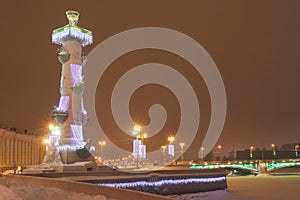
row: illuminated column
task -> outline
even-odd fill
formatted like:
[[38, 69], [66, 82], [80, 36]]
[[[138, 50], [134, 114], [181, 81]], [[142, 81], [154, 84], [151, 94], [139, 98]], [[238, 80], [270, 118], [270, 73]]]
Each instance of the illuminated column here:
[[22, 141], [20, 140], [18, 144], [18, 156], [19, 160], [18, 158], [18, 163], [19, 165], [22, 161]]
[[3, 135], [0, 135], [0, 166], [4, 165], [3, 164], [3, 158], [2, 160], [3, 156]]
[[78, 27], [77, 22], [79, 18], [79, 13], [75, 11], [68, 11], [66, 12], [69, 24], [53, 31], [52, 36], [52, 42], [63, 46], [57, 53], [59, 60], [62, 64], [62, 70], [60, 86], [60, 91], [61, 95], [58, 107], [54, 110], [52, 115], [56, 121], [61, 126], [60, 145], [83, 145], [82, 125], [84, 125], [87, 119], [87, 114], [83, 106], [83, 101], [82, 96], [84, 89], [84, 84], [82, 74], [82, 68], [85, 62], [85, 57], [82, 56], [82, 47], [91, 44], [93, 39], [91, 31]]
[[25, 149], [25, 141], [22, 141], [22, 163], [20, 164], [24, 165], [25, 163], [25, 156], [26, 158]]
[[63, 46], [57, 51], [58, 60], [62, 63], [62, 67], [60, 85], [60, 94], [61, 94], [58, 106], [56, 106], [52, 113], [52, 117], [57, 125], [59, 126], [60, 132], [58, 146], [55, 147], [61, 152], [65, 152], [64, 157], [68, 158], [68, 152], [77, 150], [86, 146], [83, 135], [83, 126], [87, 120], [87, 113], [84, 107], [82, 95], [84, 91], [84, 82], [82, 73], [82, 69], [86, 62], [86, 58], [82, 53], [82, 47], [91, 44], [93, 40], [92, 32], [86, 29], [77, 26], [79, 15], [78, 11], [67, 11], [66, 14], [69, 21], [69, 24], [54, 30], [52, 34], [52, 42]]
[[5, 166], [7, 163], [7, 140], [6, 136], [4, 136], [3, 141], [3, 165]]
[[11, 148], [10, 150], [11, 146], [10, 139], [8, 136], [7, 141], [7, 163], [9, 166], [10, 160]]
[[26, 151], [25, 152], [26, 160], [25, 164], [29, 164], [29, 158], [30, 154], [29, 147], [29, 143], [30, 142], [26, 141]]
[[37, 164], [38, 163], [37, 160], [37, 155], [38, 153], [36, 147], [37, 145], [35, 141], [33, 144], [33, 164]]
[[11, 139], [7, 138], [6, 143], [6, 158], [7, 156], [6, 160], [6, 164], [9, 164], [9, 160], [10, 154], [9, 155], [10, 151], [9, 149], [10, 147], [10, 140]]

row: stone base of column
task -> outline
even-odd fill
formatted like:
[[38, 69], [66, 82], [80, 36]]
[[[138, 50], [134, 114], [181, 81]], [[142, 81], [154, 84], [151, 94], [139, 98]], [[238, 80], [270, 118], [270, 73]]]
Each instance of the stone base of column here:
[[60, 153], [61, 159], [64, 164], [71, 164], [76, 162], [93, 161], [94, 159], [93, 155], [87, 150], [83, 148], [84, 149], [78, 149], [75, 151], [60, 151]]

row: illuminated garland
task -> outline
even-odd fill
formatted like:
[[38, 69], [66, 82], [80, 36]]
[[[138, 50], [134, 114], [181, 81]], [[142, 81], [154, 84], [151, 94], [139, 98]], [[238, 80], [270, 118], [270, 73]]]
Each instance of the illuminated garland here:
[[110, 187], [119, 188], [125, 188], [144, 187], [159, 187], [165, 185], [175, 185], [182, 184], [201, 183], [213, 183], [223, 181], [227, 180], [226, 179], [226, 177], [222, 176], [224, 177], [206, 178], [190, 178], [186, 179], [168, 180], [162, 180], [154, 182], [142, 181], [133, 182], [117, 183], [99, 183], [98, 185], [106, 186]]
[[79, 85], [81, 83], [82, 79], [82, 69], [81, 65], [75, 64], [70, 64], [71, 72], [72, 77], [73, 85]]
[[77, 151], [75, 150], [79, 149], [84, 147], [82, 145], [78, 146], [80, 145], [72, 146], [68, 145], [64, 145], [62, 146], [57, 146], [57, 150], [60, 151]]
[[93, 43], [93, 36], [89, 34], [80, 32], [80, 31], [75, 28], [71, 27], [67, 27], [69, 28], [64, 28], [64, 30], [57, 32], [52, 34], [52, 42], [57, 44], [62, 45], [62, 41], [67, 38], [72, 38], [77, 39], [81, 41], [82, 41], [82, 45], [83, 47], [85, 46]]
[[80, 125], [70, 124], [73, 136], [77, 139], [76, 140], [77, 145], [81, 145], [82, 146], [83, 144], [82, 139], [83, 141], [82, 126]]
[[68, 110], [69, 102], [69, 96], [61, 96], [60, 98], [59, 105], [57, 109], [59, 111], [67, 112], [66, 111]]

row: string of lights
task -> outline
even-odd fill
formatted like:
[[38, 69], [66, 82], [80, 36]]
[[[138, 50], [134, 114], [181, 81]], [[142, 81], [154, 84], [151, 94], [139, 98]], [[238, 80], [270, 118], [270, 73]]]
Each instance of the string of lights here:
[[77, 39], [81, 41], [82, 41], [82, 45], [83, 47], [93, 43], [93, 36], [89, 34], [81, 32], [77, 27], [67, 27], [60, 31], [52, 34], [52, 42], [56, 44], [62, 45], [63, 40], [64, 40], [67, 38], [72, 38]]
[[162, 180], [153, 182], [145, 181], [128, 182], [120, 183], [99, 183], [98, 185], [106, 186], [110, 187], [119, 188], [125, 188], [144, 187], [159, 187], [165, 185], [175, 185], [182, 184], [201, 183], [212, 183], [224, 181], [226, 180], [226, 177], [224, 176], [220, 177], [208, 178], [190, 178], [184, 179], [166, 180]]

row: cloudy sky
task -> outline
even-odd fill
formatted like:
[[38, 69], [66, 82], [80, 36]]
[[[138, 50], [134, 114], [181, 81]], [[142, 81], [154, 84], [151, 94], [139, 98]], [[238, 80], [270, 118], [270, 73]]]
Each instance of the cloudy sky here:
[[[233, 146], [238, 149], [247, 148], [251, 145], [258, 147], [264, 146], [269, 147], [270, 143], [280, 144], [300, 141], [300, 94], [299, 89], [300, 81], [299, 77], [300, 71], [299, 61], [300, 49], [300, 2], [296, 1], [197, 1], [143, 1], [139, 0], [129, 1], [82, 1], [78, 0], [68, 1], [39, 1], [35, 0], [23, 1], [15, 1], [2, 2], [0, 16], [1, 38], [0, 113], [0, 125], [14, 127], [21, 131], [27, 129], [32, 133], [47, 134], [46, 126], [53, 106], [57, 104], [59, 99], [59, 85], [61, 66], [55, 55], [58, 46], [51, 43], [51, 31], [66, 24], [65, 10], [71, 9], [79, 11], [80, 15], [79, 25], [93, 31], [94, 37], [94, 44], [83, 49], [86, 55], [99, 44], [106, 39], [123, 31], [143, 27], [163, 27], [181, 32], [192, 38], [202, 45], [214, 61], [223, 79], [227, 98], [227, 113], [224, 128], [218, 142], [227, 151], [232, 150]], [[136, 65], [155, 61], [161, 63], [173, 65], [181, 65], [181, 69], [189, 65], [181, 57], [158, 50], [145, 50], [131, 53], [123, 56], [112, 64], [115, 70], [120, 66]], [[203, 94], [199, 94], [199, 99], [203, 95], [204, 106], [208, 109], [203, 108], [204, 130], [207, 125], [210, 115], [210, 108], [207, 91], [204, 86], [198, 86], [203, 88]], [[97, 89], [97, 109], [101, 109], [101, 83]], [[143, 115], [139, 115], [138, 110], [132, 109], [132, 115], [135, 119], [143, 121]], [[97, 115], [101, 117], [101, 111], [97, 110]], [[143, 109], [139, 102], [135, 103]], [[90, 99], [84, 99], [87, 104]], [[196, 146], [200, 145], [199, 141]]]

